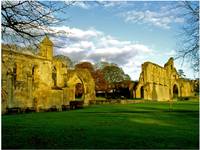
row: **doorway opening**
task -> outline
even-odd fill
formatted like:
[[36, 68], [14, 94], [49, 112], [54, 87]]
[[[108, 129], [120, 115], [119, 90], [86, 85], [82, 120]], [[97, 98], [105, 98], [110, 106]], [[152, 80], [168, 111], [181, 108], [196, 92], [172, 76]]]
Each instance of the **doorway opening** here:
[[176, 84], [173, 86], [173, 98], [177, 98], [178, 96], [178, 88]]
[[142, 100], [144, 97], [144, 87], [142, 86], [140, 90]]
[[83, 100], [83, 96], [84, 92], [83, 84], [79, 83], [77, 83], [75, 87], [75, 100]]

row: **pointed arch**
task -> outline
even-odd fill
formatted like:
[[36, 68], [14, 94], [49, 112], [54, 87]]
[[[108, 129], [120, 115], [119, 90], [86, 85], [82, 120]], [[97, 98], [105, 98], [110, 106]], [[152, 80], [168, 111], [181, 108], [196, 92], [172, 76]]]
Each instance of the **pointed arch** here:
[[144, 87], [142, 85], [140, 89], [140, 93], [142, 100], [144, 97]]
[[14, 87], [16, 90], [16, 86], [17, 76], [17, 65], [18, 64], [14, 63], [13, 70], [13, 79]]
[[[95, 84], [93, 79], [90, 73], [87, 69], [77, 69], [75, 70], [69, 70], [68, 73], [68, 79], [67, 83], [68, 87], [74, 87], [75, 89], [76, 84], [79, 83], [83, 85], [83, 92], [82, 99], [86, 105], [89, 103], [89, 100], [95, 100]], [[75, 90], [74, 93], [75, 95]]]
[[174, 84], [173, 87], [172, 91], [173, 89], [173, 96], [171, 97], [176, 98], [179, 96], [179, 90], [177, 84]]
[[53, 85], [56, 86], [57, 86], [57, 70], [55, 66], [54, 65], [52, 69], [52, 73]]

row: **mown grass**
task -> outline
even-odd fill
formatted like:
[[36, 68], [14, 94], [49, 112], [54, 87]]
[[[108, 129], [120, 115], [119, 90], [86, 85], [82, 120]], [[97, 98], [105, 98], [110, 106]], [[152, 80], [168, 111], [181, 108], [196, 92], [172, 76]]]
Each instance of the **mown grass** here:
[[38, 113], [14, 115], [8, 115], [2, 116], [2, 148], [50, 148], [55, 149], [78, 148], [106, 149], [104, 148], [115, 149], [119, 148], [122, 149], [126, 148], [130, 149], [143, 148], [154, 149], [158, 148], [191, 149], [198, 149], [199, 143], [199, 107], [198, 102], [175, 102], [172, 106], [172, 110], [169, 110], [169, 103], [148, 102], [146, 103], [121, 105], [123, 104], [93, 105], [83, 109], [64, 112], [58, 112]]

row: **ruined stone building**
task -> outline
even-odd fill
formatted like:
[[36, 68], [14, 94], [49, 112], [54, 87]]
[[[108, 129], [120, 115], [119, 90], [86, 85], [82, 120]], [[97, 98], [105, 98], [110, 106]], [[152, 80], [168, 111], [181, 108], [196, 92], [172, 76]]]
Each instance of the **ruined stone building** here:
[[170, 100], [174, 98], [175, 97], [182, 97], [193, 96], [193, 86], [191, 81], [186, 79], [181, 78], [178, 74], [174, 66], [174, 62], [173, 58], [170, 58], [166, 64], [162, 67], [156, 64], [149, 62], [145, 62], [142, 66], [142, 71], [140, 75], [139, 82], [136, 88], [135, 95], [136, 98], [143, 98], [149, 100], [160, 100], [158, 101], [166, 100]]
[[35, 108], [37, 112], [42, 109], [47, 109], [51, 107], [56, 107], [60, 110], [62, 105], [68, 105], [69, 101], [75, 100], [75, 88], [76, 84], [81, 83], [84, 88], [84, 93], [81, 100], [84, 100], [84, 104], [87, 105], [90, 100], [95, 100], [95, 84], [91, 75], [88, 70], [85, 69], [69, 70], [66, 65], [61, 60], [54, 59], [53, 54], [53, 44], [48, 37], [45, 37], [39, 46], [39, 53], [36, 55], [19, 52], [12, 50], [12, 48], [4, 48], [2, 45], [2, 112], [6, 112], [6, 108], [16, 108], [14, 107], [26, 108], [30, 107]]
[[[6, 112], [7, 108], [33, 108], [37, 111], [48, 109], [54, 107], [61, 110], [62, 105], [69, 105], [69, 101], [75, 100], [75, 88], [77, 84], [83, 84], [83, 92], [82, 99], [87, 106], [90, 100], [95, 100], [95, 83], [90, 73], [87, 69], [77, 69], [71, 70], [62, 60], [56, 59], [53, 55], [53, 44], [48, 37], [45, 37], [39, 45], [39, 54], [26, 53], [17, 51], [10, 47], [2, 46], [2, 64], [1, 62], [2, 70], [2, 90], [1, 94], [2, 98], [2, 113]], [[156, 64], [149, 62], [142, 63], [142, 72], [141, 72], [138, 84], [134, 84], [134, 97], [138, 98], [142, 98], [150, 100], [169, 100], [175, 97], [184, 97], [193, 95], [193, 87], [191, 81], [181, 78], [174, 67], [173, 58], [170, 58], [168, 62], [162, 67]]]

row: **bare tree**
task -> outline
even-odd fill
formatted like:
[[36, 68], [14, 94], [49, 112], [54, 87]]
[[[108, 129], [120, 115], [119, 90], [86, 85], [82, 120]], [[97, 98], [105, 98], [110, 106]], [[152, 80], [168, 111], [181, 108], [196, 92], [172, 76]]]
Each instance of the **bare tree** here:
[[199, 5], [198, 1], [194, 2], [195, 1], [184, 1], [178, 3], [178, 7], [182, 9], [181, 13], [185, 12], [185, 13], [181, 15], [183, 16], [185, 20], [185, 24], [182, 29], [182, 33], [180, 39], [181, 37], [180, 48], [176, 51], [178, 51], [178, 56], [179, 58], [183, 58], [183, 63], [185, 59], [189, 62], [190, 62], [192, 67], [195, 72], [198, 72], [199, 70]]
[[1, 26], [2, 40], [5, 42], [11, 43], [16, 43], [35, 44], [42, 37], [47, 34], [50, 34], [55, 33], [51, 29], [51, 27], [57, 25], [66, 19], [62, 18], [60, 13], [65, 13], [66, 8], [74, 2], [69, 2], [67, 3], [63, 1], [31, 1], [27, 0], [23, 1], [15, 1], [3, 0], [1, 6]]

